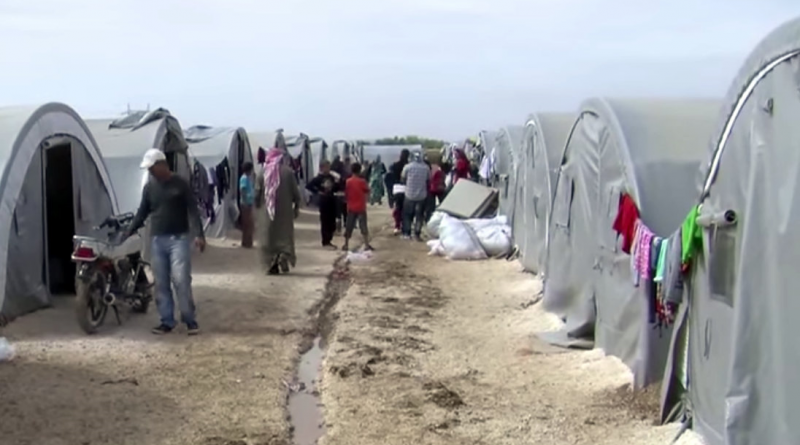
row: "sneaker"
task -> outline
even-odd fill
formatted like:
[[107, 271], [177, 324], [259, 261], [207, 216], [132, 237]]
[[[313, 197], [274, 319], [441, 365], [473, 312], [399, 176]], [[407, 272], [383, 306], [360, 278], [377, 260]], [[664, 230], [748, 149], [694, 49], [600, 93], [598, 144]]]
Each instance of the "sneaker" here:
[[411, 240], [411, 237], [408, 235], [404, 235], [400, 238], [403, 240]]
[[285, 274], [290, 272], [290, 266], [288, 260], [284, 258], [282, 258], [279, 262], [280, 273], [281, 272]]
[[366, 244], [363, 250], [366, 251], [370, 251], [368, 252], [374, 251], [374, 249], [370, 244]]
[[152, 329], [151, 332], [155, 335], [164, 335], [170, 333], [173, 329], [173, 328], [164, 324], [162, 324]]
[[279, 275], [280, 273], [279, 269], [277, 264], [276, 264], [272, 266], [267, 272], [268, 275]]
[[395, 236], [400, 235], [401, 232], [400, 229], [394, 229], [393, 233], [394, 235]]
[[198, 324], [197, 323], [193, 323], [191, 324], [187, 324], [187, 332], [189, 336], [194, 336], [199, 334], [200, 333]]
[[331, 243], [323, 245], [323, 247], [324, 249], [333, 250], [333, 251], [338, 250], [338, 247], [335, 245]]

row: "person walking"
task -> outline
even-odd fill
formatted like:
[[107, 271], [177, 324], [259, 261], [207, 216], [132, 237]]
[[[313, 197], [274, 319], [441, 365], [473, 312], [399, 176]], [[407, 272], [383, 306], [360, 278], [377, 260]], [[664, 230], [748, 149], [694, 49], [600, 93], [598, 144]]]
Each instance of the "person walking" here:
[[337, 179], [331, 172], [331, 165], [329, 161], [324, 160], [320, 163], [319, 170], [319, 174], [307, 184], [306, 189], [315, 196], [319, 212], [322, 246], [329, 249], [336, 250], [337, 248], [332, 242], [336, 229], [336, 221], [338, 209], [337, 197], [335, 195], [339, 190], [339, 183]]
[[294, 227], [294, 221], [299, 215], [301, 196], [292, 168], [288, 164], [289, 154], [280, 148], [272, 148], [267, 154], [263, 172], [257, 177], [255, 187], [255, 207], [259, 222], [258, 226], [260, 233], [259, 241], [262, 262], [268, 274], [273, 275], [290, 272], [290, 267], [296, 267], [296, 261]]
[[412, 235], [412, 229], [414, 238], [418, 241], [422, 241], [421, 233], [424, 216], [430, 178], [431, 174], [429, 169], [422, 160], [421, 154], [416, 153], [414, 157], [414, 161], [405, 166], [401, 174], [401, 178], [405, 184], [405, 197], [403, 205], [403, 221], [402, 230], [404, 239], [410, 239]]
[[386, 168], [381, 159], [379, 154], [371, 166], [371, 170], [367, 176], [369, 178], [370, 196], [370, 204], [373, 205], [377, 204], [382, 206], [382, 200], [385, 192], [384, 187], [384, 177], [386, 173]]
[[245, 162], [242, 167], [242, 174], [239, 179], [240, 201], [240, 223], [242, 234], [241, 246], [248, 249], [253, 247], [254, 220], [253, 209], [255, 198], [255, 192], [253, 180], [253, 164], [250, 162]]
[[402, 177], [402, 173], [409, 160], [410, 152], [408, 149], [403, 149], [397, 162], [393, 163], [389, 171], [390, 181], [392, 185], [390, 192], [393, 196], [392, 214], [395, 224], [394, 235], [400, 234], [402, 231], [403, 215], [402, 211], [404, 203], [405, 193], [405, 186]]
[[349, 243], [356, 225], [358, 225], [363, 238], [364, 250], [372, 250], [369, 240], [369, 235], [367, 215], [367, 201], [370, 193], [370, 189], [365, 179], [361, 176], [362, 172], [362, 167], [358, 162], [351, 165], [352, 176], [346, 180], [345, 197], [347, 205], [347, 216], [345, 227], [344, 244], [342, 250], [349, 251]]
[[195, 335], [199, 333], [191, 287], [191, 239], [202, 252], [206, 244], [199, 212], [191, 187], [185, 179], [171, 172], [165, 155], [161, 150], [154, 148], [146, 152], [139, 167], [149, 171], [151, 178], [143, 189], [140, 205], [134, 218], [124, 235], [127, 239], [143, 226], [149, 216], [152, 251], [152, 264], [155, 277], [156, 299], [161, 323], [151, 331], [155, 334], [168, 334], [176, 327], [173, 293], [177, 298], [181, 321], [186, 325], [189, 335]]
[[440, 204], [444, 198], [446, 188], [445, 179], [445, 174], [439, 164], [432, 164], [431, 171], [431, 177], [429, 185], [429, 190], [426, 207], [425, 218], [426, 223], [429, 221], [436, 208], [436, 206]]

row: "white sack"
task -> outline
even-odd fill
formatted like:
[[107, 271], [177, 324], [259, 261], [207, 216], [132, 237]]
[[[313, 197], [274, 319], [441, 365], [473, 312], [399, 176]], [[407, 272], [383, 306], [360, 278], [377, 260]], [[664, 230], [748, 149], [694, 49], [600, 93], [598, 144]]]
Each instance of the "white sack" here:
[[4, 338], [0, 336], [0, 362], [9, 361], [14, 357], [15, 351], [13, 346]]
[[476, 231], [476, 234], [482, 247], [488, 256], [492, 257], [505, 256], [511, 252], [512, 246], [510, 235], [510, 227], [501, 225], [494, 225], [484, 227]]
[[470, 228], [463, 221], [445, 214], [440, 225], [440, 240], [447, 258], [453, 260], [477, 260], [486, 259], [487, 255], [480, 243], [472, 233]]
[[427, 224], [427, 233], [430, 238], [439, 238], [440, 226], [442, 220], [445, 214], [439, 211], [435, 211], [432, 215], [429, 222]]

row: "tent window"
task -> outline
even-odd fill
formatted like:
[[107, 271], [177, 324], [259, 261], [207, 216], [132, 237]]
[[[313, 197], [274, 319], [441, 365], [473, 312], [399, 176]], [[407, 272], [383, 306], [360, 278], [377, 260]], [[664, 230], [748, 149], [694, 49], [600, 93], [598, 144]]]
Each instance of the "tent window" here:
[[712, 228], [710, 248], [709, 271], [711, 298], [727, 305], [733, 308], [733, 292], [735, 278], [736, 252], [736, 234], [734, 229], [730, 228], [722, 228], [716, 227]]
[[539, 220], [539, 208], [540, 196], [537, 195], [533, 197], [533, 210], [535, 219]]
[[555, 226], [568, 230], [570, 226], [571, 209], [574, 193], [574, 183], [572, 179], [562, 173], [562, 177], [560, 178], [557, 192], [559, 199], [556, 211], [553, 215]]

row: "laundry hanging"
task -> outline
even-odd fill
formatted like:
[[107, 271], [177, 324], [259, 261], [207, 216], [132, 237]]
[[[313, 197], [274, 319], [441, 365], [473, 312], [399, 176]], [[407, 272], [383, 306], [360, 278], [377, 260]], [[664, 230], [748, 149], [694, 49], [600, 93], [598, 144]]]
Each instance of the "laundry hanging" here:
[[626, 253], [631, 253], [636, 223], [639, 218], [639, 211], [633, 199], [627, 193], [620, 195], [617, 216], [613, 224], [613, 228], [623, 240], [622, 245], [622, 251]]

